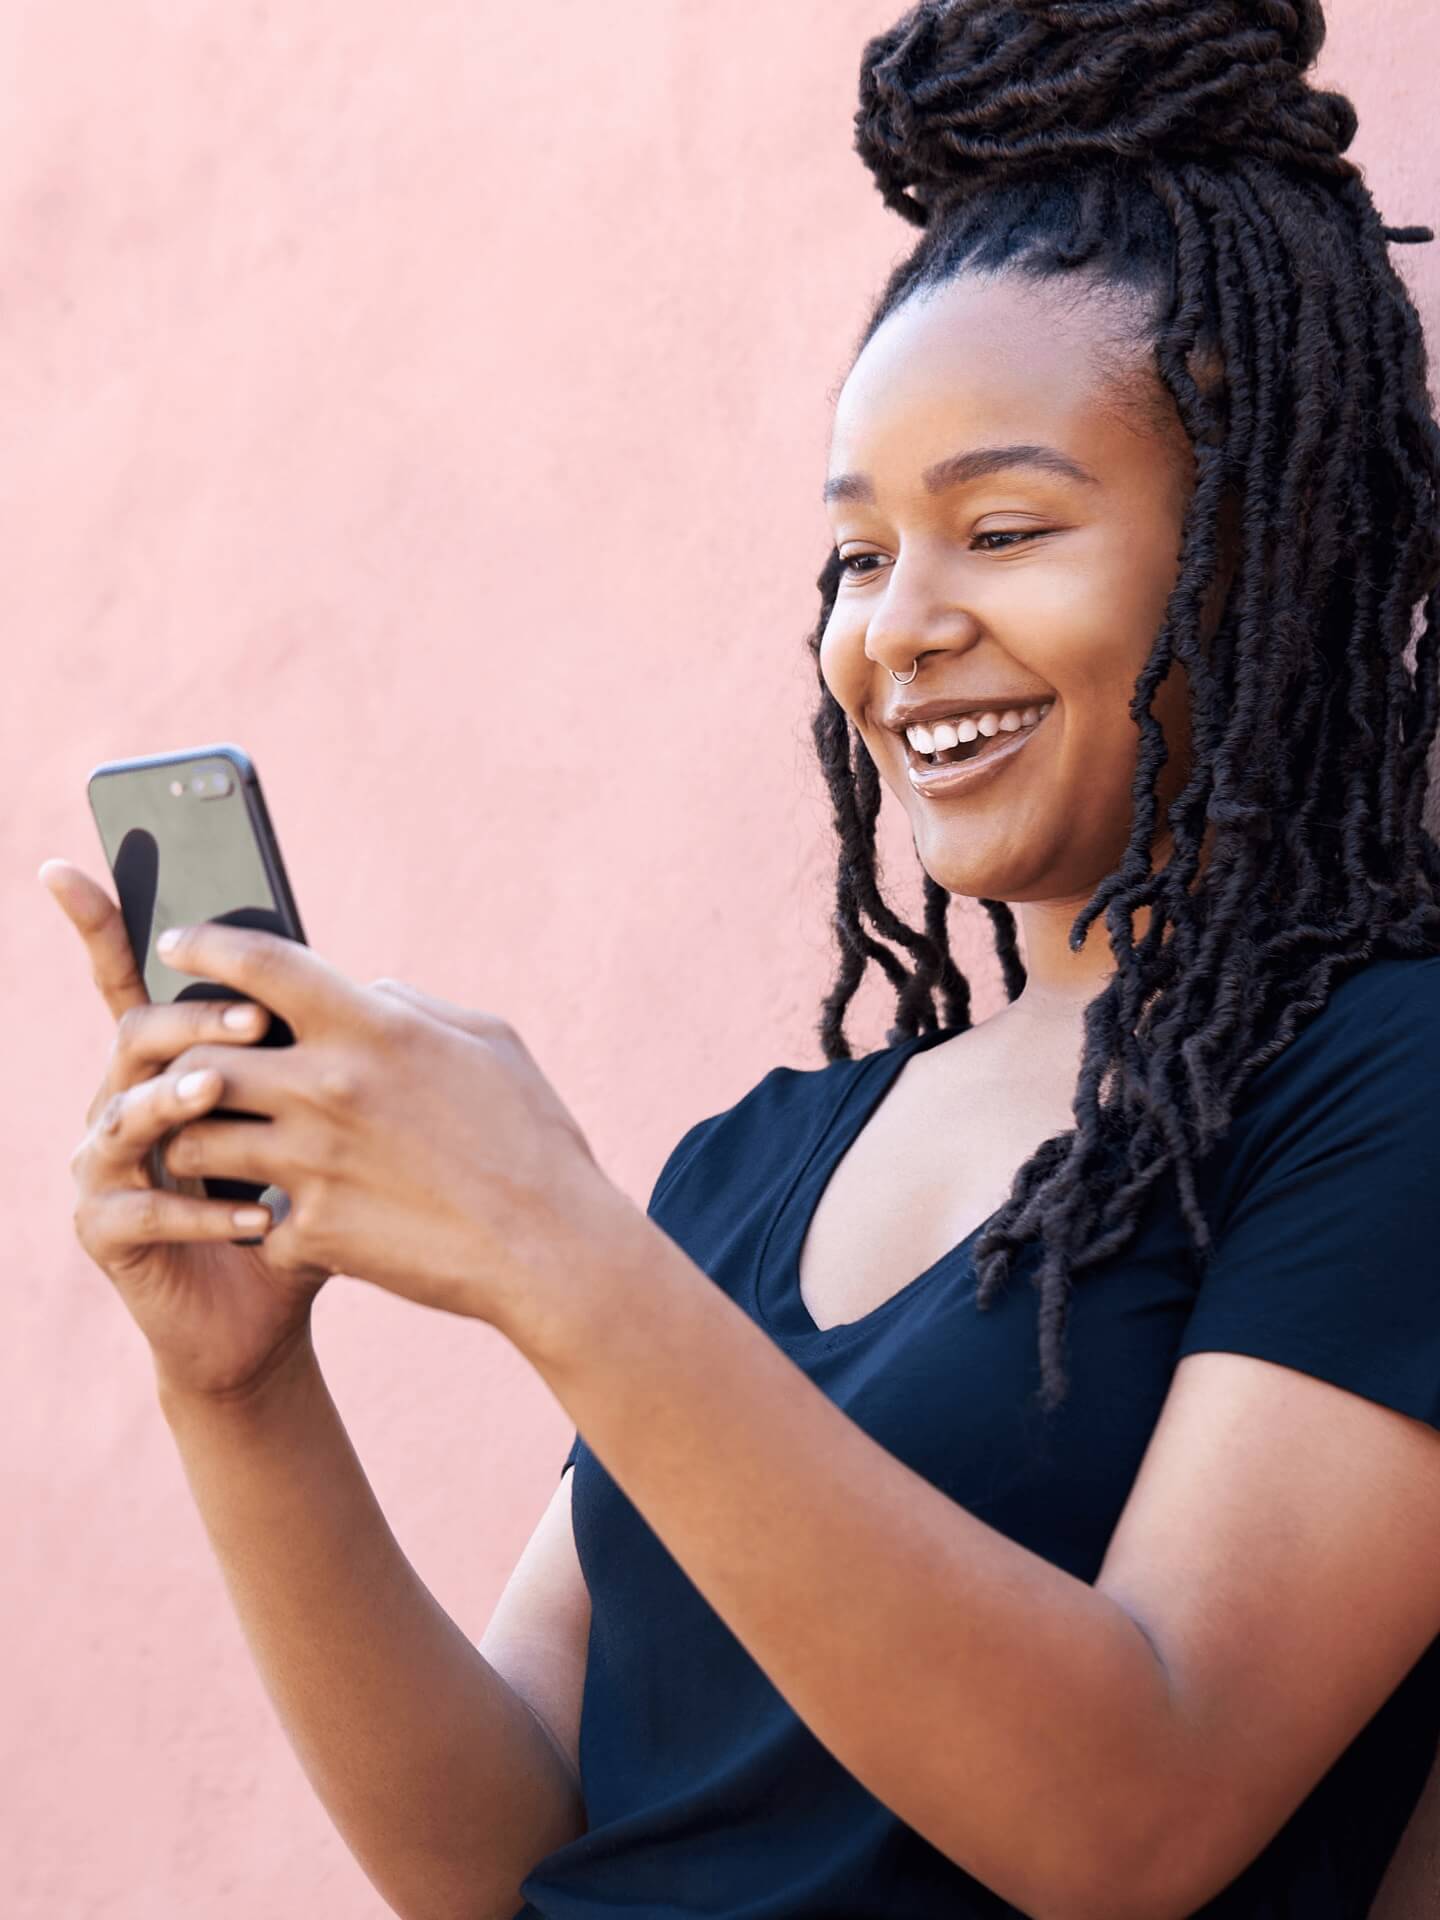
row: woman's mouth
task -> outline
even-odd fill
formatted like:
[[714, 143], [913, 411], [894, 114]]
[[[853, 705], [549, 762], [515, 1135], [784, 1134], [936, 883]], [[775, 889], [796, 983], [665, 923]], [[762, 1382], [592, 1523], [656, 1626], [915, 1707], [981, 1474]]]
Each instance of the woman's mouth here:
[[1054, 703], [1053, 698], [1040, 704], [1037, 719], [1009, 730], [1000, 729], [924, 753], [910, 739], [903, 736], [907, 762], [907, 771], [913, 790], [928, 798], [940, 798], [969, 790], [1006, 766], [1041, 728]]

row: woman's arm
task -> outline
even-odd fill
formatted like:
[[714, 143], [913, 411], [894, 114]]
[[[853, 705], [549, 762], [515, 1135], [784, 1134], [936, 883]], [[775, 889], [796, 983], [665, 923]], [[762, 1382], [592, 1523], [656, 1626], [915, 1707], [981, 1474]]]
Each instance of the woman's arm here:
[[[1088, 1583], [979, 1519], [874, 1441], [655, 1224], [613, 1200], [612, 1225], [596, 1210], [585, 1282], [542, 1286], [501, 1330], [536, 1367], [607, 1473], [819, 1742], [884, 1805], [1000, 1897], [1040, 1920], [1167, 1920], [1195, 1912], [1257, 1856], [1433, 1641], [1440, 1597], [1433, 1545], [1440, 1516], [1440, 1439], [1431, 1428], [1320, 1379], [1238, 1353], [1205, 1350], [1183, 1358], [1098, 1576]], [[628, 1269], [616, 1256], [629, 1217], [634, 1248]]]
[[585, 1831], [585, 1811], [575, 1777], [535, 1715], [440, 1607], [408, 1562], [384, 1519], [327, 1388], [308, 1335], [255, 1392], [228, 1402], [160, 1389], [161, 1404], [255, 1660], [300, 1762], [337, 1828], [378, 1891], [404, 1920], [509, 1920], [523, 1903], [518, 1885], [541, 1857]]
[[1168, 1774], [1175, 1741], [1165, 1672], [1139, 1626], [1110, 1598], [982, 1522], [875, 1442], [648, 1218], [631, 1216], [631, 1261], [618, 1259], [626, 1218], [618, 1197], [609, 1221], [597, 1210], [590, 1239], [610, 1257], [590, 1262], [583, 1285], [537, 1287], [524, 1315], [500, 1329], [539, 1372], [601, 1465], [818, 1742], [884, 1806], [1002, 1899], [1037, 1920], [1168, 1920], [1169, 1906], [1147, 1902], [1153, 1776]]

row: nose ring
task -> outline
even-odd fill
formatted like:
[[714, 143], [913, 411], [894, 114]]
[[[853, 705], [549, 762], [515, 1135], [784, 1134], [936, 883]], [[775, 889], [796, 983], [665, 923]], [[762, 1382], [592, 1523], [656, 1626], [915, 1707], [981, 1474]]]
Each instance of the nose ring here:
[[910, 672], [906, 675], [897, 674], [892, 668], [892, 678], [899, 684], [909, 684], [915, 677], [918, 670], [918, 660], [912, 661]]

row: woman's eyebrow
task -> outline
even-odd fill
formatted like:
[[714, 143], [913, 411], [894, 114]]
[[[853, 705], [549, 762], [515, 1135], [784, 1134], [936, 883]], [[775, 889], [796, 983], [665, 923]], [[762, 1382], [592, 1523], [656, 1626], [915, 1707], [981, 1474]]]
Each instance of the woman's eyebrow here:
[[[923, 486], [932, 494], [1004, 470], [1025, 466], [1091, 485], [1100, 484], [1096, 475], [1061, 450], [1047, 445], [1023, 444], [978, 448], [954, 454], [926, 469], [922, 475]], [[821, 499], [826, 504], [839, 500], [873, 504], [874, 490], [869, 476], [859, 472], [834, 476], [826, 481]]]

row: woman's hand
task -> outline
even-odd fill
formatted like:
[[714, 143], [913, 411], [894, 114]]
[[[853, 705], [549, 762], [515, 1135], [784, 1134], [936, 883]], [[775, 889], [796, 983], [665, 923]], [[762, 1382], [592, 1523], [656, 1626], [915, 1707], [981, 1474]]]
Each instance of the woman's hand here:
[[[186, 1057], [203, 1048], [210, 1058], [234, 1058], [267, 1030], [266, 1010], [210, 1000], [152, 1006], [136, 969], [121, 915], [109, 896], [79, 869], [57, 860], [43, 868], [45, 884], [85, 942], [95, 983], [117, 1023], [113, 1046], [86, 1118], [87, 1129], [70, 1161], [76, 1184], [75, 1229], [81, 1245], [111, 1280], [151, 1346], [160, 1383], [174, 1391], [219, 1397], [240, 1396], [256, 1387], [308, 1331], [311, 1303], [329, 1274], [320, 1266], [276, 1267], [262, 1249], [231, 1244], [260, 1230], [236, 1223], [234, 1202], [207, 1199], [197, 1180], [166, 1191], [153, 1178], [153, 1150], [167, 1134], [219, 1104], [224, 1078], [212, 1071], [189, 1099], [180, 1095]], [[240, 1014], [249, 1024], [226, 1024]]]
[[630, 1217], [644, 1218], [599, 1171], [582, 1132], [512, 1029], [500, 1018], [447, 1006], [396, 982], [357, 985], [302, 945], [266, 933], [209, 923], [187, 929], [163, 955], [171, 968], [228, 985], [287, 1021], [296, 1038], [293, 1047], [256, 1051], [199, 1043], [175, 1060], [173, 1075], [212, 1069], [221, 1079], [213, 1104], [264, 1117], [260, 1121], [193, 1118], [181, 1125], [164, 1150], [164, 1165], [175, 1175], [237, 1178], [281, 1186], [290, 1198], [289, 1214], [266, 1234], [262, 1257], [277, 1279], [334, 1271], [357, 1276], [423, 1304], [490, 1321], [508, 1331], [534, 1309], [549, 1314], [615, 1236], [634, 1235]]

